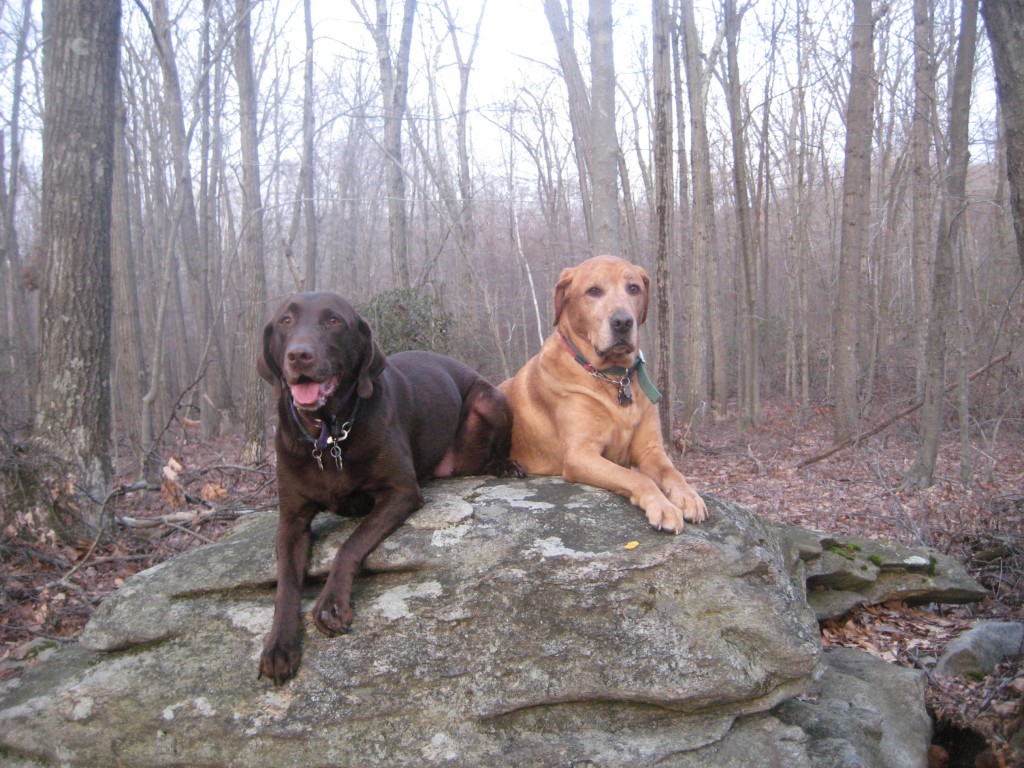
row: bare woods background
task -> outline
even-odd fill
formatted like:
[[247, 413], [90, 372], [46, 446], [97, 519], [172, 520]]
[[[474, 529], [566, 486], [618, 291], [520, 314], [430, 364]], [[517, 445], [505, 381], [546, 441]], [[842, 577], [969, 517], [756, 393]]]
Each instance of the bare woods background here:
[[636, 3], [536, 1], [515, 26], [495, 0], [353, 0], [349, 3], [141, 0], [135, 2], [0, 0], [0, 195], [0, 424], [6, 487], [98, 526], [113, 485], [114, 458], [137, 460], [140, 474], [155, 479], [165, 425], [186, 422], [210, 439], [227, 430], [245, 434], [244, 462], [265, 456], [265, 397], [253, 365], [261, 325], [281, 296], [299, 288], [337, 289], [362, 307], [390, 351], [409, 346], [441, 348], [498, 381], [516, 371], [550, 330], [550, 296], [561, 269], [597, 252], [619, 253], [645, 266], [653, 278], [652, 313], [645, 341], [667, 399], [665, 435], [682, 448], [698, 440], [707, 420], [732, 413], [744, 429], [758, 429], [763, 399], [783, 400], [802, 419], [828, 408], [838, 442], [917, 404], [919, 447], [907, 484], [931, 484], [938, 442], [954, 433], [961, 442], [961, 479], [968, 483], [1000, 436], [1023, 426], [1021, 261], [1015, 237], [1007, 159], [1023, 114], [995, 90], [989, 35], [1023, 28], [1019, 3], [942, 2], [663, 0]]

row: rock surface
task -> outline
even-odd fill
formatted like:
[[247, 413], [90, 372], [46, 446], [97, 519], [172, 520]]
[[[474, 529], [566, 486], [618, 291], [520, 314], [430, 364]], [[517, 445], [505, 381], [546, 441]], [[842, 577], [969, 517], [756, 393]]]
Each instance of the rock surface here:
[[959, 636], [948, 644], [934, 669], [935, 674], [951, 676], [960, 675], [987, 675], [999, 664], [1010, 658], [1020, 656], [1024, 651], [1024, 624], [1015, 622], [984, 621]]
[[[372, 554], [352, 596], [356, 617], [350, 636], [322, 638], [306, 617], [302, 664], [296, 678], [279, 688], [256, 678], [258, 656], [273, 613], [275, 514], [253, 515], [225, 539], [137, 575], [100, 606], [78, 643], [0, 687], [0, 762], [20, 768], [43, 766], [404, 766], [693, 766], [740, 767], [860, 765], [916, 768], [921, 762], [877, 759], [850, 734], [864, 730], [870, 743], [880, 724], [864, 693], [844, 679], [835, 691], [784, 709], [777, 706], [830, 679], [834, 665], [822, 661], [817, 623], [790, 568], [804, 560], [763, 522], [734, 505], [707, 499], [712, 519], [675, 537], [650, 529], [640, 511], [607, 492], [544, 478], [514, 481], [473, 478], [434, 484], [426, 490], [429, 503]], [[321, 579], [353, 522], [321, 515], [310, 570]], [[835, 763], [815, 731], [821, 707], [849, 712], [849, 723], [834, 743], [861, 762]], [[304, 595], [307, 615], [320, 585], [313, 583]]]
[[808, 737], [808, 754], [815, 768], [872, 768], [882, 766], [901, 766], [905, 768], [926, 768], [928, 747], [931, 740], [932, 724], [924, 704], [925, 676], [923, 672], [891, 665], [864, 652], [842, 648], [828, 651], [825, 671], [806, 696], [784, 703], [774, 713], [783, 723], [799, 725]]
[[819, 621], [840, 617], [861, 604], [873, 605], [902, 600], [909, 604], [946, 603], [966, 603], [983, 600], [987, 591], [974, 581], [958, 561], [932, 549], [921, 547], [914, 548], [870, 539], [838, 537], [785, 524], [772, 524], [773, 528], [791, 553], [794, 573], [805, 580], [808, 600]]

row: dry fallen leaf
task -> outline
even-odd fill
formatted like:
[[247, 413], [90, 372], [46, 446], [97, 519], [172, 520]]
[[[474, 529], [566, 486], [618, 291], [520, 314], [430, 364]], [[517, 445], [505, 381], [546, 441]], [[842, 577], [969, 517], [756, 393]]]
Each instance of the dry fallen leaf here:
[[214, 483], [205, 483], [200, 492], [200, 496], [204, 501], [226, 500], [228, 496], [227, 490], [218, 484]]
[[639, 542], [634, 540], [629, 542], [625, 545], [625, 549], [630, 550], [637, 548], [639, 546]]

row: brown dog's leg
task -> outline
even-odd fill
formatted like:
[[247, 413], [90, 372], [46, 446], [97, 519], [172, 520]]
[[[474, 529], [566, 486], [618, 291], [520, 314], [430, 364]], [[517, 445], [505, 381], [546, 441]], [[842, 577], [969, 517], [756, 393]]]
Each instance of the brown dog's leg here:
[[511, 446], [512, 412], [507, 399], [503, 393], [486, 381], [481, 379], [472, 385], [464, 400], [458, 429], [450, 447], [434, 471], [434, 476], [441, 477], [486, 474], [500, 476], [522, 477], [526, 475], [520, 465], [509, 458]]
[[339, 549], [332, 564], [330, 572], [313, 612], [314, 622], [320, 632], [328, 636], [333, 636], [349, 632], [353, 614], [350, 603], [352, 585], [360, 570], [365, 557], [377, 547], [381, 541], [396, 529], [417, 509], [423, 505], [423, 497], [416, 485], [384, 489], [377, 493], [374, 507]]
[[281, 510], [276, 539], [276, 552], [278, 576], [275, 600], [275, 610], [272, 628], [266, 639], [260, 661], [259, 676], [266, 676], [279, 686], [293, 676], [299, 665], [300, 653], [300, 591], [307, 565], [311, 538], [310, 525], [316, 510], [287, 513]]

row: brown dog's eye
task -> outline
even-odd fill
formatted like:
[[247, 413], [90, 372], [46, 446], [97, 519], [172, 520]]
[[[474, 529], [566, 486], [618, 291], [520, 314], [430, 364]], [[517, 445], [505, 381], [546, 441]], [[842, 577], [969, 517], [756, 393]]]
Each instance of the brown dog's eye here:
[[278, 324], [283, 326], [287, 326], [292, 323], [293, 319], [291, 315], [285, 315], [278, 319]]
[[627, 286], [627, 293], [634, 295], [641, 293], [642, 291], [641, 287], [638, 284], [632, 283]]
[[604, 292], [602, 288], [598, 286], [591, 286], [586, 292], [590, 297], [598, 298], [602, 296]]
[[339, 317], [334, 316], [330, 316], [325, 319], [323, 324], [325, 327], [334, 328], [338, 327], [342, 323]]

